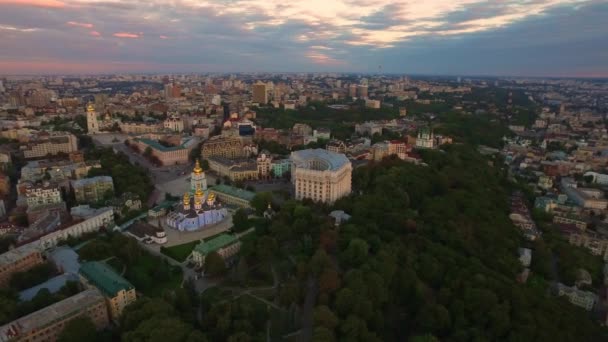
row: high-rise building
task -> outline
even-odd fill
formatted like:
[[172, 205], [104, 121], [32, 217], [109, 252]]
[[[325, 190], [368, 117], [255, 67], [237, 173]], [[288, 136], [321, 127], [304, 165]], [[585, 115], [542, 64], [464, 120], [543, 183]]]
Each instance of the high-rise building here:
[[349, 87], [349, 97], [353, 98], [357, 96], [357, 85], [355, 84], [350, 84]]
[[364, 99], [368, 97], [368, 86], [366, 85], [359, 85], [357, 88], [358, 97], [360, 98], [364, 98]]
[[87, 107], [87, 125], [88, 133], [91, 134], [95, 134], [99, 133], [99, 125], [97, 116], [97, 112], [96, 112], [94, 107], [93, 104], [89, 103]]
[[352, 167], [351, 163], [345, 155], [328, 151], [324, 149], [309, 149], [291, 152], [291, 175], [292, 183], [295, 189], [295, 198], [299, 200], [306, 198], [325, 203], [333, 203], [338, 199], [351, 193], [351, 183]]
[[3, 82], [3, 80], [0, 80], [0, 93], [4, 93], [5, 92], [5, 88]]
[[267, 85], [263, 83], [257, 83], [252, 86], [252, 101], [261, 104], [267, 104], [268, 102], [267, 89]]

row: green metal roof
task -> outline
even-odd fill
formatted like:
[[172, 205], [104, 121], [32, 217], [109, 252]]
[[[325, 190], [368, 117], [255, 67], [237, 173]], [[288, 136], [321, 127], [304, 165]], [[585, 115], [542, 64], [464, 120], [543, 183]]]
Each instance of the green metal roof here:
[[145, 138], [137, 138], [135, 139], [141, 141], [144, 143], [154, 149], [164, 152], [169, 151], [173, 151], [182, 149], [186, 148], [183, 145], [168, 147], [161, 144], [157, 141]]
[[238, 239], [236, 236], [227, 234], [222, 234], [218, 236], [211, 239], [207, 241], [202, 242], [195, 247], [193, 250], [203, 255], [206, 255], [212, 252], [219, 250], [219, 249], [232, 244], [238, 241]]
[[253, 192], [227, 185], [222, 184], [214, 186], [209, 189], [213, 191], [226, 194], [232, 196], [240, 198], [247, 201], [251, 201], [255, 195], [255, 193]]
[[79, 273], [105, 294], [110, 297], [115, 297], [120, 290], [129, 290], [134, 288], [134, 286], [103, 262], [92, 261], [94, 262], [87, 262], [81, 265]]

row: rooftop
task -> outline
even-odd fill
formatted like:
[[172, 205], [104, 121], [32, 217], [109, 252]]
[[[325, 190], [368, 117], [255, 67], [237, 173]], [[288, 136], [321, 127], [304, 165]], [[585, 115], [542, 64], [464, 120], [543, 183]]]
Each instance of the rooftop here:
[[77, 187], [89, 185], [101, 182], [111, 183], [114, 181], [113, 180], [111, 176], [95, 176], [97, 177], [85, 178], [81, 179], [72, 181], [72, 185], [73, 187]]
[[0, 255], [0, 265], [8, 265], [16, 262], [30, 255], [35, 252], [40, 252], [40, 245], [39, 241], [36, 241], [26, 244], [12, 250], [7, 251], [7, 252]]
[[95, 261], [91, 262], [87, 262], [82, 264], [80, 268], [80, 274], [88, 280], [105, 294], [110, 297], [115, 297], [117, 293], [123, 290], [129, 290], [134, 288], [134, 286], [104, 263]]
[[206, 255], [219, 249], [234, 243], [238, 241], [238, 239], [236, 236], [227, 234], [222, 234], [207, 241], [202, 242], [195, 247], [193, 250], [203, 255]]
[[306, 150], [295, 151], [291, 153], [291, 159], [298, 167], [307, 168], [312, 168], [311, 163], [315, 161], [323, 163], [327, 170], [335, 171], [350, 163], [349, 159], [344, 154], [332, 152], [324, 149], [304, 149]]
[[30, 332], [47, 326], [65, 317], [70, 316], [75, 313], [104, 301], [102, 294], [97, 289], [89, 289], [30, 314], [20, 318], [4, 326], [0, 327], [0, 336], [6, 336], [9, 329], [16, 327], [22, 335], [28, 334]]
[[183, 145], [178, 146], [174, 146], [168, 147], [161, 144], [157, 141], [151, 139], [145, 138], [136, 138], [136, 140], [138, 140], [149, 146], [154, 149], [158, 150], [162, 152], [173, 151], [184, 149]]
[[211, 191], [217, 192], [236, 197], [249, 201], [251, 201], [255, 195], [253, 192], [241, 189], [227, 185], [221, 184], [222, 185], [217, 185], [210, 188]]

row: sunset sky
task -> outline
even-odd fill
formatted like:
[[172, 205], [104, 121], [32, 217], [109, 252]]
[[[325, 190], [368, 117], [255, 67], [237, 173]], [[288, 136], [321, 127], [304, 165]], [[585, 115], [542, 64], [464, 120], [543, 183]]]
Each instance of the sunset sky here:
[[0, 74], [136, 72], [333, 71], [358, 72], [377, 72], [381, 64], [383, 72], [421, 74], [608, 77], [608, 1], [563, 0], [489, 1], [467, 0], [319, 0], [297, 1], [273, 0], [229, 0], [221, 1], [173, 0], [79, 1], [61, 0], [0, 0]]

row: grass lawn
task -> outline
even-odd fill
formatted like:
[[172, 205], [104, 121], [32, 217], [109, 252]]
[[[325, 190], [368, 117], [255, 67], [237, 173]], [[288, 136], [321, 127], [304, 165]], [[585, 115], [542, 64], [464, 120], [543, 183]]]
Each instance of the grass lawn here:
[[200, 241], [196, 240], [194, 241], [183, 244], [165, 248], [161, 248], [161, 252], [165, 255], [179, 262], [184, 262], [191, 253], [194, 248]]

